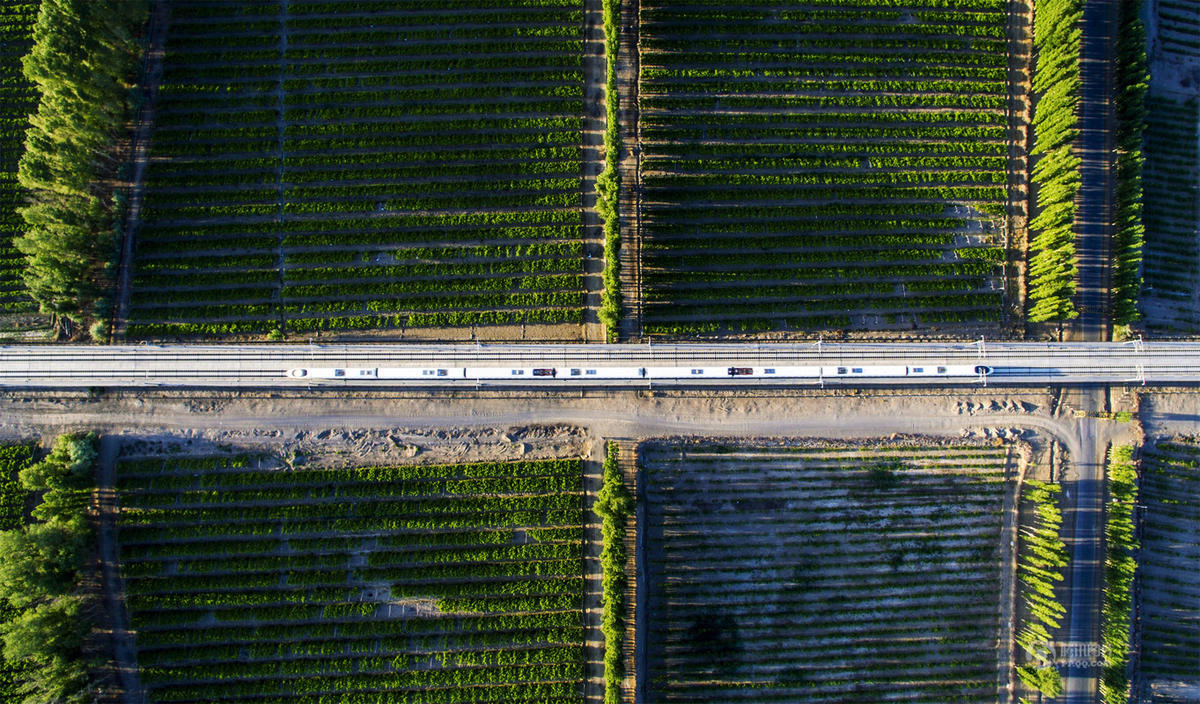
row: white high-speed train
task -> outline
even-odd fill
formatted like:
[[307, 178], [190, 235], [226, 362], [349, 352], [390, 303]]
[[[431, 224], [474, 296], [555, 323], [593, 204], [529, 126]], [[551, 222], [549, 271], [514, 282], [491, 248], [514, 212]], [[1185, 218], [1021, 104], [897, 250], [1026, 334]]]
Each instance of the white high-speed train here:
[[361, 381], [388, 380], [432, 381], [443, 382], [462, 381], [473, 382], [507, 380], [512, 381], [534, 381], [551, 383], [564, 380], [654, 380], [670, 381], [688, 379], [825, 379], [876, 378], [883, 379], [913, 377], [977, 378], [992, 374], [992, 367], [985, 365], [960, 365], [932, 362], [927, 364], [902, 366], [785, 366], [765, 367], [728, 365], [690, 367], [668, 366], [618, 367], [358, 367], [333, 368], [317, 367], [288, 369], [284, 375], [294, 379]]

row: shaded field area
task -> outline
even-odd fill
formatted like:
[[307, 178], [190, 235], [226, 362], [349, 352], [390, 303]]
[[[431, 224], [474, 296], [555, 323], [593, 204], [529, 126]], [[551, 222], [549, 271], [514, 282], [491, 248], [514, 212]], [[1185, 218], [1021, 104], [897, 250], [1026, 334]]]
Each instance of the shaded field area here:
[[684, 4], [645, 0], [641, 4], [640, 105], [642, 146], [644, 330], [655, 335], [839, 329], [895, 330], [997, 325], [1004, 317], [1005, 216], [1009, 143], [1008, 16], [1005, 0], [909, 0], [880, 4], [851, 0], [798, 3], [769, 0], [738, 4], [701, 0]]
[[930, 444], [901, 440], [861, 446], [650, 442], [639, 447], [645, 520], [642, 529], [646, 594], [640, 598], [639, 619], [645, 613], [645, 697], [647, 702], [995, 702], [1001, 658], [998, 646], [1001, 575], [999, 546], [1007, 448], [964, 443]]
[[32, 44], [31, 32], [38, 13], [38, 2], [8, 2], [0, 7], [0, 337], [10, 337], [26, 331], [45, 329], [46, 321], [36, 316], [37, 308], [27, 293], [22, 278], [26, 263], [24, 257], [13, 245], [13, 240], [24, 230], [24, 222], [17, 210], [27, 197], [16, 181], [17, 166], [24, 149], [25, 135], [29, 117], [38, 104], [34, 86], [24, 78], [21, 60]]
[[563, 460], [293, 470], [278, 457], [260, 454], [139, 456], [126, 454], [118, 464], [121, 563], [143, 679], [152, 701], [294, 703], [375, 701], [419, 703], [480, 702], [574, 703], [583, 701], [584, 659], [583, 494], [581, 460]]
[[418, 0], [335, 2], [304, 0], [225, 3], [173, 1], [157, 123], [152, 139], [143, 228], [137, 251], [129, 334], [130, 338], [331, 333], [350, 335], [489, 326], [554, 326], [556, 339], [579, 338], [583, 319], [583, 4], [577, 0], [467, 0], [435, 5]]
[[1200, 333], [1200, 161], [1200, 41], [1200, 5], [1182, 0], [1158, 0], [1149, 4], [1151, 79], [1147, 104], [1147, 127], [1145, 135], [1144, 201], [1145, 243], [1142, 306], [1148, 331], [1162, 335], [1195, 335]]
[[1153, 331], [1168, 334], [1193, 334], [1200, 331], [1200, 242], [1196, 228], [1200, 222], [1200, 182], [1197, 175], [1200, 164], [1198, 146], [1200, 122], [1200, 104], [1195, 99], [1184, 101], [1168, 96], [1149, 97], [1145, 155], [1145, 222], [1144, 305], [1147, 326]]
[[1137, 581], [1140, 594], [1140, 644], [1133, 691], [1137, 702], [1196, 702], [1200, 686], [1200, 584], [1200, 440], [1192, 437], [1158, 441], [1143, 449], [1139, 497], [1144, 507]]

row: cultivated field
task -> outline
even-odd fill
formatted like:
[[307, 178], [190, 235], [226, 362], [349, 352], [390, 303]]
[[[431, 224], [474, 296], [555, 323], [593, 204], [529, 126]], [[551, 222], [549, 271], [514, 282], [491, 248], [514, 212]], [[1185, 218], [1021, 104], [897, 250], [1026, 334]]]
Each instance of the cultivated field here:
[[[25, 513], [27, 494], [17, 481], [17, 473], [33, 461], [33, 445], [0, 445], [0, 530], [10, 530], [22, 526], [25, 522]], [[11, 666], [0, 657], [0, 702], [20, 702], [17, 690], [24, 666]], [[6, 623], [18, 612], [5, 600], [0, 598], [0, 624]]]
[[646, 0], [641, 3], [641, 103], [644, 330], [664, 335], [734, 331], [927, 328], [962, 323], [991, 325], [1004, 318], [1006, 169], [1009, 145], [1007, 13], [1005, 0], [903, 0], [882, 5], [861, 0], [827, 0], [799, 5], [781, 0], [756, 0], [735, 5], [708, 0], [683, 4]]
[[1200, 181], [1197, 174], [1200, 164], [1197, 136], [1200, 125], [1200, 104], [1194, 99], [1185, 102], [1168, 96], [1152, 96], [1148, 102], [1148, 126], [1146, 138], [1145, 197], [1144, 215], [1146, 230], [1144, 274], [1146, 323], [1153, 331], [1169, 334], [1191, 334], [1200, 330], [1200, 285], [1200, 261], [1197, 225], [1200, 221]]
[[1007, 449], [966, 443], [931, 444], [902, 440], [859, 446], [813, 444], [804, 446], [648, 443], [640, 446], [645, 520], [641, 529], [647, 585], [637, 615], [645, 619], [643, 643], [646, 702], [949, 702], [996, 702], [1001, 653], [997, 645], [1001, 586], [1000, 535]]
[[144, 226], [139, 240], [129, 336], [136, 338], [319, 333], [438, 334], [420, 330], [458, 328], [460, 338], [477, 326], [506, 326], [500, 336], [521, 337], [525, 325], [552, 326], [542, 337], [579, 338], [583, 319], [583, 4], [577, 0], [459, 0], [444, 4], [420, 0], [336, 2], [309, 0], [214, 3], [207, 0], [173, 1], [159, 113], [152, 143]]
[[1159, 0], [1151, 4], [1149, 27], [1151, 31], [1151, 80], [1147, 106], [1147, 127], [1145, 144], [1144, 197], [1145, 246], [1143, 307], [1147, 326], [1153, 333], [1173, 335], [1194, 335], [1200, 332], [1200, 211], [1200, 148], [1200, 86], [1195, 78], [1200, 70], [1200, 5], [1184, 0]]
[[1194, 57], [1200, 54], [1200, 7], [1190, 0], [1154, 0], [1151, 4], [1157, 11], [1157, 35], [1163, 51], [1189, 57]]
[[1134, 644], [1140, 654], [1138, 667], [1135, 671], [1134, 692], [1138, 702], [1194, 702], [1200, 687], [1200, 596], [1200, 452], [1200, 442], [1195, 437], [1160, 441], [1144, 448], [1139, 498], [1144, 507], [1140, 554], [1138, 558], [1140, 593], [1140, 644]]
[[31, 46], [31, 32], [38, 8], [37, 2], [9, 2], [0, 6], [0, 335], [45, 325], [32, 317], [36, 307], [26, 293], [22, 278], [26, 258], [12, 246], [12, 240], [24, 229], [24, 222], [15, 209], [23, 202], [24, 194], [16, 182], [17, 165], [23, 151], [28, 117], [36, 107], [36, 94], [22, 73], [21, 59]]
[[567, 703], [583, 701], [583, 506], [581, 461], [568, 460], [296, 470], [272, 456], [129, 456], [118, 464], [121, 561], [142, 676], [152, 700], [162, 702], [403, 702], [414, 704], [461, 702]]

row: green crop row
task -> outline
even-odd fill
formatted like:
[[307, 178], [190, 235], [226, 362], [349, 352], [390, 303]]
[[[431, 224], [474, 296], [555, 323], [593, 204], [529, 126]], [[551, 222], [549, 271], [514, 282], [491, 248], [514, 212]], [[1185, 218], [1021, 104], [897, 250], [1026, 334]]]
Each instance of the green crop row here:
[[[26, 262], [21, 252], [14, 247], [13, 239], [24, 230], [24, 222], [16, 210], [24, 202], [24, 194], [17, 182], [18, 161], [22, 152], [28, 118], [37, 106], [37, 95], [32, 84], [23, 76], [20, 57], [29, 49], [38, 8], [37, 4], [31, 2], [6, 5], [0, 27], [0, 135], [0, 325], [6, 328], [16, 325], [18, 315], [32, 313], [37, 309], [24, 287], [23, 276]], [[7, 684], [0, 684], [1, 692]]]
[[[425, 327], [575, 323], [583, 320], [582, 273], [583, 43], [580, 7], [446, 4], [412, 16], [409, 2], [360, 15], [347, 4], [336, 14], [315, 3], [258, 7], [249, 17], [235, 5], [188, 9], [170, 28], [159, 115], [134, 284], [136, 290], [130, 337], [206, 337], [333, 333]], [[514, 279], [536, 288], [512, 291]], [[476, 21], [480, 10], [499, 23]]]
[[120, 463], [118, 494], [122, 507], [119, 537], [133, 623], [138, 629], [145, 683], [155, 701], [187, 701], [203, 690], [206, 698], [228, 700], [354, 701], [362, 695], [377, 701], [475, 702], [501, 691], [523, 698], [542, 691], [549, 701], [581, 702], [584, 675], [582, 481], [580, 460], [284, 470], [270, 457], [217, 457], [199, 465], [187, 458], [167, 456]]
[[[640, 110], [644, 182], [645, 298], [657, 303], [645, 309], [647, 330], [695, 332], [767, 330], [773, 312], [787, 329], [851, 324], [849, 317], [825, 313], [846, 308], [846, 295], [856, 291], [892, 308], [892, 295], [909, 283], [968, 294], [949, 310], [930, 296], [911, 299], [904, 315], [856, 316], [857, 327], [995, 321], [1005, 306], [991, 277], [1002, 277], [1005, 253], [999, 249], [999, 223], [1009, 199], [1006, 151], [1009, 134], [1004, 51], [1005, 8], [993, 2], [980, 14], [931, 12], [915, 0], [895, 0], [909, 21], [879, 20], [887, 11], [830, 2], [801, 10], [783, 5], [731, 8], [711, 1], [681, 6], [657, 2], [642, 7]], [[837, 262], [879, 262], [877, 267], [818, 268], [811, 276], [844, 280], [845, 284], [809, 288], [819, 297], [792, 297], [779, 282], [811, 275], [787, 271], [798, 262]], [[958, 258], [986, 264], [986, 270], [954, 282], [940, 247], [973, 230], [969, 245], [956, 247]], [[707, 291], [704, 306], [679, 305], [690, 292], [679, 283], [738, 283]], [[777, 294], [755, 300], [749, 290]], [[944, 289], [929, 280], [948, 276]]]

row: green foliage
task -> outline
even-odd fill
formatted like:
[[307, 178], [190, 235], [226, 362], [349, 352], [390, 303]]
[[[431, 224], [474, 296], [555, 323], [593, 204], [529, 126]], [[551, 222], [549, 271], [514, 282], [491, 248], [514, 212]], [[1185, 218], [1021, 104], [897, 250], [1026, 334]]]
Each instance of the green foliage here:
[[31, 524], [23, 529], [0, 532], [0, 553], [6, 557], [0, 564], [0, 598], [6, 599], [14, 608], [22, 609], [69, 592], [75, 582], [86, 548], [86, 533], [56, 522]]
[[[28, 495], [17, 479], [18, 472], [33, 462], [35, 446], [28, 444], [0, 446], [0, 531], [8, 531], [22, 527], [26, 519], [26, 503]], [[0, 657], [0, 702], [18, 702], [18, 686], [27, 679], [27, 668], [20, 664], [10, 664]], [[0, 598], [0, 624], [6, 623], [16, 617], [20, 612]], [[1, 568], [6, 560], [0, 560]]]
[[1051, 652], [1052, 631], [1058, 629], [1066, 612], [1055, 591], [1055, 583], [1064, 581], [1063, 571], [1069, 562], [1065, 544], [1059, 535], [1063, 518], [1058, 503], [1061, 489], [1058, 485], [1034, 480], [1026, 480], [1024, 499], [1032, 504], [1034, 511], [1033, 524], [1021, 531], [1021, 557], [1017, 567], [1021, 598], [1029, 611], [1029, 617], [1016, 635], [1016, 641], [1032, 664], [1018, 666], [1018, 677], [1029, 687], [1051, 698], [1061, 691], [1061, 677], [1048, 657]]
[[134, 274], [128, 338], [333, 335], [355, 337], [368, 330], [397, 336], [415, 328], [506, 326], [503, 336], [521, 336], [522, 326], [565, 326], [556, 335], [569, 336], [584, 323], [584, 11], [578, 2], [498, 3], [347, 3], [190, 2], [172, 6]]
[[97, 455], [96, 445], [98, 438], [93, 432], [84, 434], [64, 434], [57, 438], [50, 452], [43, 460], [20, 471], [19, 480], [26, 491], [42, 491], [72, 488], [79, 488], [88, 484], [91, 469]]
[[97, 452], [97, 436], [93, 433], [81, 434], [65, 434], [57, 438], [51, 451], [43, 460], [21, 471], [20, 476], [21, 485], [28, 491], [44, 493], [41, 504], [33, 510], [34, 517], [46, 521], [76, 522], [80, 520], [89, 499], [91, 480], [91, 471]]
[[646, 0], [640, 4], [638, 115], [641, 291], [645, 334], [678, 336], [855, 328], [904, 329], [995, 323], [1004, 317], [1005, 252], [999, 245], [1010, 198], [1006, 155], [1008, 150], [1006, 5], [997, 0], [931, 4], [918, 1], [789, 3], [778, 0], [751, 7], [728, 3], [683, 4], [666, 0]]
[[177, 455], [125, 460], [118, 465], [121, 567], [145, 685], [152, 701], [260, 701], [266, 704], [321, 700], [333, 702], [402, 701], [417, 695], [426, 702], [519, 701], [579, 704], [585, 675], [583, 606], [585, 583], [582, 461], [577, 459], [289, 470], [274, 456], [224, 455], [191, 457]]
[[1142, 173], [1144, 162], [1142, 151], [1146, 124], [1146, 98], [1149, 80], [1146, 51], [1147, 45], [1146, 29], [1140, 18], [1142, 0], [1126, 0], [1120, 4], [1121, 17], [1116, 54], [1115, 81], [1116, 91], [1115, 102], [1117, 122], [1115, 176], [1116, 201], [1115, 241], [1113, 247], [1112, 278], [1113, 322], [1118, 325], [1130, 325], [1139, 319], [1138, 303], [1142, 285], [1141, 264], [1144, 238]]
[[21, 525], [0, 533], [0, 554], [6, 556], [0, 564], [0, 597], [15, 614], [0, 627], [4, 642], [3, 657], [10, 666], [22, 666], [22, 681], [16, 689], [25, 704], [88, 702], [87, 669], [82, 660], [82, 643], [91, 626], [83, 611], [83, 597], [79, 595], [82, 570], [92, 536], [85, 515], [89, 493], [86, 485], [96, 456], [94, 435], [60, 435], [47, 458], [20, 471], [22, 489], [44, 492], [41, 503], [31, 513], [42, 522]]
[[1073, 230], [1076, 217], [1075, 197], [1081, 184], [1080, 159], [1073, 152], [1078, 135], [1077, 109], [1079, 100], [1082, 0], [1035, 0], [1034, 44], [1037, 55], [1032, 87], [1037, 96], [1032, 121], [1034, 144], [1031, 154], [1038, 158], [1031, 171], [1031, 186], [1036, 195], [1038, 213], [1029, 222], [1030, 244], [1026, 317], [1031, 322], [1062, 321], [1077, 317], [1078, 313], [1071, 299], [1076, 290], [1077, 259]]
[[1134, 537], [1134, 508], [1138, 499], [1138, 467], [1133, 458], [1133, 448], [1129, 446], [1115, 446], [1110, 452], [1108, 472], [1110, 498], [1106, 508], [1107, 518], [1105, 528], [1106, 549], [1104, 597], [1101, 621], [1104, 666], [1100, 681], [1100, 692], [1105, 704], [1124, 704], [1129, 698], [1129, 678], [1128, 673], [1132, 611], [1131, 587], [1137, 567], [1136, 555], [1139, 546]]
[[36, 312], [36, 305], [20, 284], [25, 261], [13, 245], [13, 239], [21, 232], [23, 222], [17, 212], [17, 207], [24, 203], [25, 194], [15, 179], [24, 139], [24, 131], [29, 115], [36, 109], [37, 99], [33, 87], [24, 77], [19, 58], [27, 53], [32, 40], [32, 30], [37, 16], [38, 4], [31, 2], [18, 3], [5, 3], [0, 18], [0, 118], [4, 126], [0, 131], [0, 281], [5, 282], [0, 288], [0, 329], [15, 329], [23, 326], [28, 314]]
[[1061, 675], [1054, 665], [1033, 666], [1021, 665], [1016, 668], [1019, 679], [1028, 687], [1039, 692], [1052, 699], [1062, 693], [1063, 686]]
[[619, 165], [621, 145], [616, 66], [619, 58], [620, 0], [603, 0], [606, 72], [605, 106], [606, 110], [606, 126], [604, 136], [605, 165], [596, 182], [597, 197], [596, 209], [604, 223], [604, 287], [599, 314], [600, 319], [605, 325], [608, 342], [616, 342], [621, 311], [621, 295], [619, 285], [620, 218], [619, 207], [619, 192], [620, 188]]
[[621, 704], [622, 684], [625, 672], [622, 647], [625, 639], [626, 621], [625, 591], [627, 584], [625, 569], [627, 557], [625, 546], [626, 523], [633, 510], [634, 500], [625, 485], [618, 457], [617, 443], [608, 442], [603, 469], [603, 485], [593, 510], [602, 520], [602, 543], [601, 561], [603, 576], [603, 614], [602, 629], [605, 639], [605, 704]]
[[34, 45], [23, 61], [25, 74], [41, 94], [38, 110], [31, 118], [18, 174], [19, 184], [30, 192], [30, 203], [20, 210], [28, 229], [14, 244], [29, 259], [24, 282], [43, 312], [80, 322], [96, 314], [92, 305], [110, 284], [107, 269], [117, 249], [112, 237], [114, 221], [123, 215], [113, 210], [112, 187], [104, 183], [115, 176], [114, 149], [127, 121], [129, 80], [140, 50], [131, 33], [146, 20], [145, 0], [42, 0], [33, 33]]

